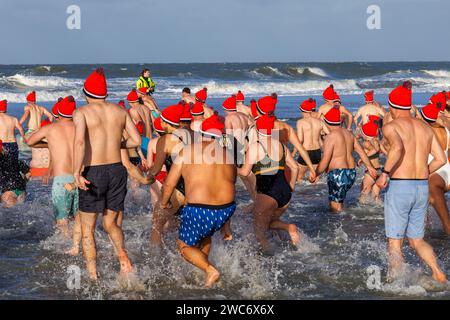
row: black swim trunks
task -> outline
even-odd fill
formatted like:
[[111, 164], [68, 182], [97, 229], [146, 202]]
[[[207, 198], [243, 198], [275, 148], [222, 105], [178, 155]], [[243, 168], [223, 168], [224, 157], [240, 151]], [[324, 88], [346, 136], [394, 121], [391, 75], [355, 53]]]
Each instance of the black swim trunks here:
[[4, 193], [8, 191], [21, 190], [25, 190], [26, 183], [21, 173], [21, 164], [19, 160], [19, 151], [17, 143], [3, 143], [3, 151], [0, 157], [0, 194]]
[[[311, 161], [313, 165], [316, 165], [320, 163], [322, 154], [321, 148], [316, 150], [309, 150], [307, 151]], [[299, 155], [297, 159], [298, 163], [304, 166], [308, 166], [307, 165], [303, 158]]]
[[121, 163], [116, 163], [114, 164], [102, 165], [85, 167], [82, 176], [86, 178], [90, 183], [87, 191], [79, 190], [79, 210], [88, 213], [102, 213], [106, 209], [114, 211], [124, 211], [124, 203], [127, 192], [127, 180], [128, 176], [127, 171]]

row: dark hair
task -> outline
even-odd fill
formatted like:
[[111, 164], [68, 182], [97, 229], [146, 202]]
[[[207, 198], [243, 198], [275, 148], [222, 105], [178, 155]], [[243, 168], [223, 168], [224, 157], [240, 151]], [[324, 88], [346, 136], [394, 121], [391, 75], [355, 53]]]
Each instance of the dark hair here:
[[150, 72], [150, 70], [146, 68], [147, 69], [143, 69], [141, 73], [141, 77], [142, 75], [143, 77], [146, 72]]
[[182, 89], [182, 93], [192, 94], [191, 93], [191, 92], [190, 88], [186, 87]]

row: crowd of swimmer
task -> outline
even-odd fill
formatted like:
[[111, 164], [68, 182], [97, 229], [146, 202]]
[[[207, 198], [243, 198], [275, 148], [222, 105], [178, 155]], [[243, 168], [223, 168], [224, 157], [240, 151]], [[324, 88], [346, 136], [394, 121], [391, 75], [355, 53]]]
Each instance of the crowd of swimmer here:
[[[401, 272], [403, 264], [402, 245], [405, 238], [429, 267], [435, 280], [445, 282], [446, 278], [430, 245], [424, 239], [425, 215], [430, 201], [442, 221], [446, 233], [450, 233], [449, 213], [444, 196], [450, 185], [450, 168], [448, 156], [450, 117], [449, 94], [441, 91], [431, 97], [429, 104], [419, 109], [412, 104], [412, 84], [408, 81], [398, 86], [390, 93], [388, 110], [374, 100], [374, 91], [365, 92], [365, 103], [354, 116], [346, 109], [332, 84], [323, 91], [324, 103], [318, 108], [314, 99], [304, 100], [299, 107], [302, 117], [297, 121], [296, 129], [276, 117], [277, 95], [272, 94], [246, 104], [244, 94], [240, 91], [224, 100], [222, 117], [207, 102], [207, 89], [203, 88], [193, 95], [188, 87], [183, 89], [180, 102], [160, 110], [153, 95], [155, 84], [146, 80], [143, 74], [126, 98], [129, 110], [122, 99], [118, 104], [106, 100], [108, 95], [106, 77], [102, 68], [97, 68], [85, 81], [83, 88], [86, 104], [77, 108], [75, 99], [71, 96], [59, 99], [50, 111], [36, 104], [36, 92], [28, 93], [23, 117], [19, 120], [7, 114], [7, 100], [0, 101], [0, 174], [1, 200], [4, 206], [10, 207], [25, 200], [26, 181], [31, 178], [54, 179], [51, 193], [57, 227], [62, 234], [73, 239], [73, 247], [66, 253], [78, 256], [81, 244], [90, 280], [98, 280], [96, 246], [94, 234], [98, 214], [102, 214], [102, 223], [114, 246], [122, 276], [132, 272], [133, 267], [126, 250], [122, 228], [125, 198], [128, 186], [134, 191], [139, 185], [150, 185], [152, 216], [150, 241], [153, 246], [161, 248], [168, 230], [177, 229], [179, 251], [186, 260], [205, 272], [205, 286], [210, 287], [220, 279], [220, 273], [209, 260], [212, 234], [219, 231], [227, 242], [233, 239], [231, 218], [236, 209], [235, 196], [237, 178], [241, 179], [253, 201], [248, 211], [253, 217], [254, 233], [262, 253], [270, 252], [269, 229], [287, 233], [293, 245], [298, 245], [302, 239], [296, 225], [283, 221], [282, 217], [288, 208], [296, 183], [307, 179], [314, 184], [323, 173], [327, 174], [330, 212], [337, 213], [343, 211], [346, 195], [356, 180], [356, 166], [366, 166], [359, 200], [363, 203], [370, 199], [381, 203], [380, 190], [387, 188], [384, 202], [386, 233], [388, 239], [389, 277], [394, 278]], [[29, 166], [19, 159], [19, 150], [15, 135], [17, 129], [25, 144], [32, 148], [32, 160]], [[381, 153], [387, 157], [383, 168], [380, 159]], [[28, 118], [28, 131], [21, 126]], [[355, 161], [354, 152], [358, 154], [360, 160]]]

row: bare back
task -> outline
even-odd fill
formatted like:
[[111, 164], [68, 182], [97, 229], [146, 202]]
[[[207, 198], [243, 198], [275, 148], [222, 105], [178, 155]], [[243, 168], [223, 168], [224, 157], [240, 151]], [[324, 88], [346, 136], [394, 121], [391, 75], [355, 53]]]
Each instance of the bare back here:
[[1, 140], [5, 143], [11, 143], [16, 142], [15, 134], [15, 130], [17, 123], [18, 125], [18, 121], [16, 118], [3, 113], [0, 113], [0, 140]]
[[351, 169], [355, 168], [355, 161], [353, 155], [355, 139], [352, 133], [347, 130], [343, 128], [337, 128], [336, 130], [332, 130], [330, 134], [326, 136], [325, 140], [325, 144], [329, 146], [332, 150], [332, 155], [331, 160], [328, 167], [328, 171], [336, 169], [343, 169], [347, 168]]
[[27, 108], [29, 112], [28, 129], [30, 131], [34, 131], [38, 130], [41, 126], [41, 123], [44, 112], [43, 107], [38, 106], [36, 105], [30, 104], [25, 107], [26, 110]]
[[250, 117], [252, 116], [250, 107], [249, 107], [242, 103], [238, 103], [236, 107], [237, 107], [237, 111], [246, 115]]
[[429, 175], [428, 156], [430, 153], [434, 134], [430, 126], [423, 121], [412, 117], [406, 118], [399, 118], [392, 121], [389, 124], [393, 129], [401, 141], [403, 146], [403, 150], [399, 161], [391, 171], [391, 178], [410, 179], [427, 179]]
[[367, 104], [363, 106], [358, 110], [357, 116], [360, 116], [362, 119], [362, 124], [366, 124], [369, 120], [369, 115], [379, 116], [377, 117], [383, 118], [385, 113], [384, 112], [378, 105], [372, 104]]
[[80, 113], [84, 116], [86, 123], [86, 139], [84, 165], [86, 166], [110, 164], [121, 162], [121, 154], [120, 152], [122, 137], [125, 128], [126, 118], [130, 116], [122, 108], [115, 104], [104, 102], [96, 102], [85, 105], [76, 111]]
[[317, 150], [321, 148], [321, 134], [323, 130], [324, 125], [322, 121], [312, 117], [304, 118], [297, 121], [297, 134], [300, 141], [303, 145], [306, 150]]
[[59, 176], [73, 173], [73, 155], [75, 132], [75, 127], [72, 121], [60, 121], [55, 123], [51, 124], [46, 135], [49, 150], [51, 155], [53, 175], [55, 176]]
[[[186, 147], [184, 151], [184, 161], [181, 172], [185, 182], [186, 197], [187, 203], [196, 203], [214, 205], [218, 205], [227, 204], [233, 201], [235, 196], [236, 166], [233, 164], [226, 164], [228, 159], [232, 159], [232, 156], [223, 148], [219, 146], [211, 151], [211, 144], [217, 143], [213, 141], [211, 142], [200, 142], [192, 144]], [[194, 154], [194, 150], [202, 149], [202, 161], [198, 162], [198, 154]], [[194, 164], [194, 157], [198, 164]], [[216, 155], [216, 150], [221, 153]]]
[[244, 143], [245, 141], [245, 136], [249, 127], [249, 122], [248, 118], [245, 114], [238, 112], [232, 112], [227, 115], [225, 119], [225, 127], [227, 130], [231, 130], [233, 135], [240, 143]]

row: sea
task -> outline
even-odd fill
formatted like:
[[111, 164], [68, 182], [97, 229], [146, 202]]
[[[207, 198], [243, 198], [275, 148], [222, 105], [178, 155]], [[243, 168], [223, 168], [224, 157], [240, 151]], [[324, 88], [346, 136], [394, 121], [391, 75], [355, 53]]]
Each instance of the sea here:
[[[50, 193], [52, 187], [33, 180], [28, 183], [26, 202], [10, 209], [0, 207], [0, 299], [450, 299], [450, 286], [436, 284], [430, 277], [430, 271], [408, 246], [404, 247], [406, 265], [402, 276], [393, 282], [387, 281], [386, 239], [384, 233], [383, 206], [375, 203], [359, 204], [358, 199], [364, 169], [358, 168], [358, 178], [347, 198], [345, 212], [336, 216], [328, 212], [328, 192], [325, 176], [315, 185], [304, 182], [297, 185], [291, 204], [283, 219], [296, 224], [301, 231], [302, 240], [298, 249], [290, 246], [283, 235], [275, 234], [270, 235], [275, 254], [268, 256], [260, 253], [255, 242], [251, 214], [245, 209], [251, 204], [250, 197], [241, 183], [237, 185], [237, 210], [232, 219], [234, 237], [231, 242], [224, 242], [219, 235], [214, 235], [211, 259], [222, 274], [220, 283], [212, 289], [203, 288], [204, 275], [180, 257], [176, 245], [176, 230], [166, 234], [164, 250], [157, 252], [148, 245], [151, 223], [150, 195], [147, 187], [141, 187], [127, 194], [124, 227], [126, 246], [135, 267], [134, 276], [125, 279], [118, 276], [119, 266], [111, 244], [99, 221], [96, 233], [100, 282], [94, 285], [88, 281], [82, 256], [70, 257], [63, 253], [71, 244], [55, 231]], [[266, 63], [110, 64], [102, 65], [107, 76], [109, 100], [116, 101], [126, 98], [143, 68], [149, 68], [156, 83], [155, 98], [161, 108], [177, 102], [185, 86], [194, 91], [208, 87], [208, 104], [221, 113], [221, 103], [228, 96], [240, 90], [245, 94], [246, 102], [276, 92], [279, 97], [276, 116], [292, 125], [300, 116], [298, 105], [309, 97], [322, 101], [321, 92], [332, 83], [346, 107], [354, 113], [364, 102], [363, 92], [374, 89], [376, 100], [386, 106], [388, 92], [405, 80], [413, 82], [413, 102], [418, 106], [426, 104], [432, 94], [450, 88], [450, 62], [350, 62], [346, 63]], [[8, 99], [9, 114], [19, 117], [23, 114], [26, 92], [36, 90], [38, 104], [50, 108], [60, 96], [74, 95], [79, 106], [85, 103], [81, 89], [84, 80], [98, 65], [50, 65], [0, 65], [0, 99]], [[429, 208], [426, 238], [434, 248], [443, 269], [450, 270], [449, 239], [441, 229], [434, 210]], [[30, 161], [30, 152], [24, 148], [19, 156], [26, 161]]]

